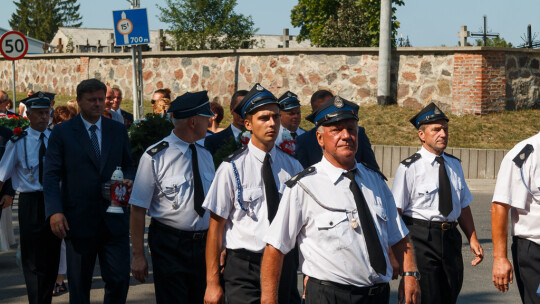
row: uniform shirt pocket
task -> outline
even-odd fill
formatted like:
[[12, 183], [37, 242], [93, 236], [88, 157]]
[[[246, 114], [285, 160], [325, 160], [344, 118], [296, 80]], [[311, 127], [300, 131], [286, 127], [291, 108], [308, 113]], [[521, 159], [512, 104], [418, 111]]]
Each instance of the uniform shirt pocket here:
[[330, 250], [339, 250], [348, 247], [352, 243], [354, 230], [350, 226], [346, 212], [324, 212], [315, 218], [315, 223], [320, 233], [320, 245], [326, 247], [327, 245]]
[[381, 206], [376, 206], [375, 209], [376, 216], [378, 227], [379, 227], [378, 232], [380, 236], [380, 239], [382, 236], [382, 239], [380, 240], [382, 244], [386, 244], [388, 243], [388, 239], [387, 230], [388, 230], [387, 225], [388, 218], [387, 214], [386, 209]]
[[178, 204], [182, 205], [184, 203], [188, 200], [190, 193], [191, 195], [189, 181], [183, 176], [177, 176], [165, 179], [161, 182], [163, 194], [166, 198], [168, 200], [172, 202], [176, 200]]
[[238, 197], [238, 189], [235, 195], [234, 204], [236, 210], [234, 216], [237, 220], [249, 214], [241, 208], [247, 209], [252, 211], [254, 215], [256, 214], [260, 214], [259, 211], [261, 207], [263, 198], [263, 188], [243, 188], [242, 193], [240, 197], [241, 203], [242, 201], [242, 206], [240, 205]]
[[427, 208], [431, 207], [433, 201], [438, 189], [437, 185], [434, 183], [422, 183], [424, 184], [419, 184], [416, 188], [416, 198], [414, 201], [414, 207], [419, 208]]

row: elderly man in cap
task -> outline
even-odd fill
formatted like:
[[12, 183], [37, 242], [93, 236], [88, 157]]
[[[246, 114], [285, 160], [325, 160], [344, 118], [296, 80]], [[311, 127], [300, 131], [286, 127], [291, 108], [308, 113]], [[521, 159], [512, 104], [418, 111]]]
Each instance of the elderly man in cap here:
[[[27, 288], [28, 299], [30, 303], [50, 303], [59, 261], [60, 240], [52, 235], [46, 220], [43, 190], [44, 180], [44, 160], [51, 131], [47, 128], [51, 103], [49, 97], [44, 92], [38, 92], [21, 101], [26, 105], [28, 118], [30, 122], [30, 127], [24, 131], [13, 136], [6, 146], [5, 153], [0, 163], [0, 187], [4, 185], [7, 179], [11, 178], [14, 189], [19, 192], [19, 219], [21, 254], [23, 271]], [[4, 203], [4, 207], [10, 206], [11, 201]]]
[[[540, 150], [540, 133], [522, 141], [513, 147], [506, 155], [501, 163], [493, 196], [491, 208], [491, 221], [493, 245], [493, 258], [492, 281], [496, 288], [502, 292], [508, 291], [514, 277], [513, 270], [522, 302], [527, 304], [540, 303], [540, 240], [540, 172], [539, 168]], [[507, 255], [508, 226], [510, 221], [511, 227], [511, 250], [513, 262], [513, 269]]]
[[[216, 172], [216, 176], [203, 205], [211, 214], [206, 250], [207, 268], [207, 288], [205, 296], [205, 303], [223, 303], [223, 291], [219, 283], [220, 263], [220, 256], [222, 249], [226, 248], [226, 261], [223, 275], [225, 283], [225, 293], [228, 303], [255, 303], [260, 301], [260, 265], [265, 244], [262, 239], [277, 211], [281, 194], [284, 188], [284, 183], [295, 174], [302, 170], [301, 165], [291, 156], [275, 147], [275, 142], [279, 129], [279, 107], [276, 97], [257, 83], [238, 105], [234, 109], [244, 120], [244, 125], [251, 133], [251, 139], [248, 144], [225, 159]], [[283, 269], [280, 303], [289, 303], [290, 288], [297, 288], [291, 284], [297, 269], [293, 266]], [[289, 255], [290, 265], [294, 265], [294, 255]]]
[[469, 241], [472, 252], [476, 257], [471, 263], [474, 267], [483, 260], [483, 250], [477, 238], [472, 214], [469, 205], [473, 199], [465, 180], [460, 160], [445, 152], [448, 140], [448, 117], [432, 102], [409, 121], [418, 129], [418, 136], [422, 144], [421, 150], [402, 161], [396, 172], [392, 189], [397, 207], [410, 232], [416, 255], [419, 270], [421, 275], [420, 284], [422, 292], [422, 303], [456, 303], [463, 281], [463, 262], [461, 250], [461, 234], [457, 228], [458, 222]]
[[317, 140], [323, 152], [323, 160], [301, 172], [288, 181], [275, 219], [263, 240], [267, 243], [261, 268], [262, 303], [277, 303], [279, 275], [286, 267], [282, 265], [283, 257], [298, 243], [302, 273], [309, 276], [305, 293], [307, 303], [389, 303], [389, 282], [393, 272], [388, 255], [388, 250], [391, 246], [404, 274], [404, 290], [399, 293], [408, 303], [418, 301], [419, 293], [418, 284], [414, 277], [417, 273], [406, 227], [399, 217], [391, 193], [383, 179], [382, 174], [356, 162], [358, 109], [357, 105], [336, 96], [328, 101], [308, 117], [317, 127]]
[[155, 290], [157, 303], [202, 303], [206, 285], [205, 251], [206, 235], [209, 223], [209, 213], [202, 208], [202, 204], [214, 177], [214, 168], [211, 154], [196, 142], [205, 136], [209, 117], [213, 116], [206, 91], [194, 93], [187, 93], [173, 100], [168, 112], [173, 114], [174, 128], [169, 136], [147, 149], [141, 158], [130, 201], [132, 207], [131, 220], [131, 231], [133, 250], [132, 273], [137, 280], [144, 282], [148, 272], [148, 266], [144, 252], [144, 232], [146, 210], [152, 218], [149, 230], [149, 244], [151, 252]]
[[282, 141], [283, 132], [286, 130], [291, 133], [292, 139], [296, 139], [296, 137], [305, 133], [306, 131], [299, 127], [301, 120], [301, 115], [300, 102], [298, 99], [297, 95], [287, 90], [278, 100], [280, 107], [280, 120], [281, 124], [279, 133], [276, 142]]
[[101, 116], [104, 112], [107, 87], [98, 79], [87, 79], [77, 85], [77, 103], [80, 109], [80, 115], [55, 126], [51, 134], [46, 156], [44, 179], [45, 216], [50, 219], [51, 228], [54, 234], [66, 241], [67, 270], [70, 292], [70, 303], [89, 303], [93, 274], [96, 258], [99, 254], [101, 275], [105, 284], [104, 303], [124, 303], [127, 297], [130, 275], [129, 221], [129, 213], [127, 207], [121, 207], [121, 212], [108, 212], [111, 203], [103, 194], [103, 185], [111, 180], [113, 174], [119, 166], [123, 172], [124, 181], [130, 193], [135, 170], [131, 154], [127, 130], [123, 125]]

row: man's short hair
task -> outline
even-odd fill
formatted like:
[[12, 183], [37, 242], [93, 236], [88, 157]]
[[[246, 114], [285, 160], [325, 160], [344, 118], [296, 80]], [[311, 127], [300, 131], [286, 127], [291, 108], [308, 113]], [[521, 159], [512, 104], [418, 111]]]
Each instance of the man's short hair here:
[[334, 97], [332, 93], [330, 91], [326, 90], [317, 90], [312, 96], [310, 100], [310, 103], [313, 108], [313, 104], [318, 100], [323, 99], [329, 97], [331, 98]]
[[215, 102], [211, 102], [210, 104], [211, 110], [216, 116], [216, 121], [219, 126], [220, 123], [224, 117], [224, 110], [222, 106], [219, 103]]
[[123, 93], [120, 88], [115, 86], [115, 87], [112, 88], [112, 90], [117, 92], [120, 93], [120, 96], [123, 96]]
[[1, 95], [5, 98], [1, 99], [0, 98], [0, 102], [4, 102], [8, 100], [9, 99], [9, 95], [5, 92], [6, 91], [0, 90], [0, 93], [2, 93]]
[[239, 101], [237, 101], [238, 97], [245, 97], [249, 92], [246, 90], [237, 90], [233, 95], [231, 99], [230, 107], [231, 111], [235, 108]]
[[107, 86], [102, 82], [96, 79], [86, 79], [88, 80], [83, 80], [77, 87], [76, 92], [78, 101], [81, 98], [83, 94], [96, 92], [97, 91], [102, 91], [106, 94], [107, 90]]

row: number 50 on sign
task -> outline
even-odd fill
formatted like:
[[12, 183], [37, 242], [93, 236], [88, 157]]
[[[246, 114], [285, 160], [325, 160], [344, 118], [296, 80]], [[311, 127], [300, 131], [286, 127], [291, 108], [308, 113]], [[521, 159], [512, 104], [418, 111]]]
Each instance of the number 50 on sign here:
[[0, 39], [0, 51], [5, 58], [9, 60], [18, 60], [24, 57], [28, 50], [28, 42], [25, 36], [19, 32], [15, 31], [11, 31], [5, 33]]

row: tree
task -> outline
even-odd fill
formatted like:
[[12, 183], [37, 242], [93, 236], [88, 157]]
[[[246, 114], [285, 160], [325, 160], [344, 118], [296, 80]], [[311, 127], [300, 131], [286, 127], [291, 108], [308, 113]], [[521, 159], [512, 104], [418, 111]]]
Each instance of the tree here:
[[[381, 0], [299, 0], [298, 4], [291, 10], [291, 22], [293, 26], [300, 27], [300, 32], [296, 39], [300, 42], [309, 38], [312, 45], [321, 46], [378, 46], [379, 40], [380, 12]], [[392, 20], [393, 42], [395, 46], [395, 38], [399, 24], [395, 16], [396, 6], [400, 6], [404, 4], [404, 0], [392, 0], [393, 5], [392, 10]], [[353, 12], [357, 12], [358, 16], [354, 17], [355, 21], [343, 20], [338, 15], [353, 17]], [[341, 33], [340, 38], [332, 38], [329, 34], [330, 32], [337, 33]], [[352, 30], [355, 34], [351, 36], [342, 31]], [[359, 42], [357, 39], [360, 33], [363, 39]], [[353, 43], [349, 39], [354, 39]]]
[[[513, 47], [512, 43], [508, 42], [506, 42], [504, 38], [496, 37], [492, 38], [488, 38], [486, 41], [486, 46], [493, 47], [498, 47], [511, 48]], [[484, 46], [484, 41], [481, 39], [477, 39], [475, 40], [476, 46]]]
[[80, 27], [82, 24], [80, 15], [78, 12], [80, 7], [77, 3], [77, 0], [21, 0], [13, 2], [16, 6], [16, 10], [12, 15], [9, 21], [11, 28], [31, 37], [47, 42], [51, 41], [60, 26], [67, 26]]
[[234, 8], [237, 4], [236, 0], [166, 0], [166, 7], [157, 6], [161, 11], [159, 18], [160, 21], [168, 23], [170, 27], [167, 31], [175, 38], [172, 47], [179, 50], [235, 49], [252, 47], [255, 42], [252, 38], [257, 29], [254, 28], [254, 23], [251, 18], [234, 12]]

